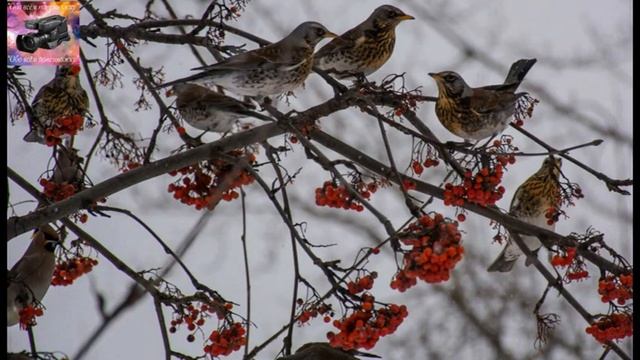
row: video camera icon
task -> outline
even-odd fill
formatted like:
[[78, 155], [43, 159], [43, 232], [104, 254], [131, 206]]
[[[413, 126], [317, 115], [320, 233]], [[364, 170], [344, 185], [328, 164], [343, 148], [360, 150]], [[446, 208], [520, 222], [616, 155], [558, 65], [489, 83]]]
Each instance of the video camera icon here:
[[63, 42], [71, 40], [68, 32], [67, 21], [65, 17], [60, 15], [54, 15], [43, 18], [25, 21], [25, 28], [37, 30], [38, 31], [17, 36], [16, 43], [17, 49], [23, 52], [33, 53], [40, 48], [49, 49], [53, 49]]

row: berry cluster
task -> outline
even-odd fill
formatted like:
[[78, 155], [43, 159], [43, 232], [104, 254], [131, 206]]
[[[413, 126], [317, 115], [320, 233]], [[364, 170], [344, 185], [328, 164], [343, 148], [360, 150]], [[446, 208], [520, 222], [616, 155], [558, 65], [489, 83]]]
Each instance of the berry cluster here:
[[[301, 326], [308, 322], [309, 320], [318, 316], [319, 315], [324, 315], [323, 321], [327, 323], [331, 321], [331, 317], [335, 316], [330, 304], [322, 303], [320, 305], [314, 306], [305, 310], [303, 310], [297, 318], [298, 324]], [[296, 303], [300, 306], [304, 304], [303, 299], [299, 298]]]
[[208, 339], [211, 343], [204, 346], [204, 352], [214, 357], [221, 356], [226, 356], [239, 349], [246, 344], [245, 329], [241, 323], [236, 322], [231, 324], [227, 324], [211, 333]]
[[557, 254], [552, 257], [550, 261], [551, 265], [555, 267], [567, 267], [565, 277], [565, 281], [567, 282], [583, 280], [589, 276], [589, 272], [586, 270], [586, 266], [583, 261], [577, 258], [577, 249], [572, 247], [568, 248], [564, 251], [564, 255]]
[[334, 320], [333, 326], [339, 330], [337, 334], [333, 332], [328, 332], [327, 337], [331, 346], [342, 348], [346, 350], [362, 348], [369, 349], [373, 348], [377, 342], [381, 337], [394, 333], [398, 327], [403, 321], [408, 314], [406, 306], [402, 305], [390, 304], [382, 308], [375, 309], [373, 296], [366, 293], [362, 295], [362, 302], [360, 306], [354, 309], [352, 313], [339, 320]]
[[501, 182], [503, 174], [503, 165], [498, 162], [492, 169], [485, 167], [481, 168], [475, 175], [469, 170], [465, 172], [463, 181], [461, 185], [454, 185], [451, 183], [445, 183], [444, 200], [444, 204], [454, 206], [462, 206], [465, 201], [483, 206], [494, 205], [497, 201], [501, 199], [505, 191], [504, 186], [498, 186]]
[[605, 303], [615, 301], [620, 305], [625, 305], [627, 300], [632, 299], [633, 295], [632, 289], [633, 289], [633, 274], [623, 274], [617, 277], [613, 276], [607, 276], [599, 280], [598, 292], [601, 296], [601, 300]]
[[183, 324], [185, 324], [187, 328], [191, 333], [187, 335], [187, 341], [192, 343], [195, 339], [195, 331], [204, 325], [207, 319], [213, 314], [217, 315], [218, 320], [224, 319], [226, 312], [232, 309], [232, 304], [228, 303], [224, 304], [224, 310], [220, 307], [211, 306], [203, 302], [198, 308], [191, 303], [187, 303], [186, 307], [182, 307], [173, 314], [173, 318], [170, 323], [169, 332], [173, 334], [176, 333], [178, 328]]
[[555, 207], [549, 207], [545, 212], [545, 218], [547, 219], [547, 223], [548, 225], [552, 225], [557, 222], [558, 222], [559, 218], [559, 217], [563, 212], [559, 209]]
[[625, 313], [611, 313], [613, 314], [600, 316], [598, 320], [593, 322], [585, 331], [594, 337], [598, 342], [603, 343], [633, 335], [633, 320], [631, 314]]
[[424, 170], [424, 168], [434, 167], [439, 165], [439, 160], [430, 158], [428, 158], [421, 162], [417, 160], [413, 160], [411, 164], [411, 167], [413, 171], [416, 175], [421, 175]]
[[36, 319], [35, 318], [43, 315], [43, 308], [39, 305], [34, 306], [30, 304], [20, 309], [19, 314], [19, 325], [22, 330], [25, 330], [30, 327], [37, 325]]
[[376, 272], [371, 272], [373, 273], [358, 278], [354, 281], [349, 281], [347, 284], [347, 288], [349, 292], [353, 295], [357, 294], [364, 291], [369, 290], [373, 287], [374, 279], [378, 277]]
[[59, 184], [49, 179], [41, 178], [39, 182], [43, 189], [44, 196], [50, 200], [56, 202], [63, 200], [75, 194], [77, 191], [76, 185], [67, 182], [63, 182]]
[[[315, 200], [317, 206], [327, 206], [333, 208], [341, 208], [347, 210], [353, 210], [360, 212], [364, 210], [364, 206], [357, 201], [349, 192], [345, 185], [338, 185], [332, 181], [325, 181], [321, 187], [315, 189]], [[367, 184], [363, 181], [359, 181], [351, 184], [355, 191], [356, 191], [365, 199], [369, 199], [373, 193], [377, 191], [378, 186], [376, 181]]]
[[417, 278], [431, 284], [449, 280], [450, 273], [462, 257], [465, 248], [460, 244], [461, 236], [457, 223], [449, 219], [445, 219], [442, 214], [436, 213], [432, 216], [424, 215], [414, 223], [410, 224], [407, 231], [401, 239], [404, 244], [412, 248], [403, 255], [403, 268], [397, 272], [391, 283], [391, 288], [403, 292], [417, 283]]
[[437, 160], [439, 159], [426, 158], [423, 162], [421, 162], [417, 160], [413, 160], [411, 163], [411, 171], [412, 169], [414, 174], [419, 175], [423, 172], [425, 168], [429, 169], [428, 168], [437, 166], [441, 162]]
[[[185, 204], [194, 206], [198, 210], [208, 207], [215, 206], [221, 199], [225, 201], [231, 201], [239, 197], [239, 193], [233, 189], [238, 188], [242, 186], [251, 184], [254, 180], [253, 176], [247, 171], [243, 169], [235, 174], [234, 165], [220, 160], [210, 160], [183, 168], [169, 173], [172, 176], [180, 175], [180, 179], [168, 185], [168, 192], [173, 193], [174, 198], [179, 200]], [[231, 175], [234, 176], [226, 190], [221, 191], [221, 187], [227, 180], [226, 178]], [[249, 163], [253, 163], [257, 160], [254, 154], [249, 154], [248, 159]], [[231, 151], [230, 155], [237, 156], [241, 156], [243, 152], [237, 151]]]
[[77, 114], [75, 115], [57, 118], [52, 125], [52, 126], [45, 129], [45, 141], [47, 146], [54, 146], [60, 144], [62, 141], [62, 137], [66, 135], [73, 136], [77, 134], [78, 130], [82, 129], [84, 121], [82, 115]]
[[66, 286], [70, 285], [78, 278], [83, 275], [92, 271], [93, 267], [99, 263], [96, 259], [92, 259], [88, 257], [76, 257], [57, 264], [54, 270], [51, 282], [51, 286]]
[[554, 255], [552, 258], [550, 262], [552, 266], [557, 267], [565, 267], [570, 265], [574, 260], [577, 252], [577, 248], [567, 248], [566, 250], [566, 254], [564, 255]]

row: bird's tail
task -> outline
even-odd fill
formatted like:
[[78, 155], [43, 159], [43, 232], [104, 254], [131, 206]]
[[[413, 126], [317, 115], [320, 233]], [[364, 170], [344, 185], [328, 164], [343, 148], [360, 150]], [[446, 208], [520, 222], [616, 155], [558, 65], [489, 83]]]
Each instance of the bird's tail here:
[[203, 72], [182, 78], [172, 81], [164, 83], [160, 85], [155, 88], [156, 90], [174, 85], [179, 83], [194, 82], [203, 78], [210, 75], [210, 73], [208, 72]]
[[498, 256], [492, 264], [488, 267], [487, 272], [507, 272], [511, 271], [518, 257], [512, 260], [507, 260], [506, 255], [505, 257], [507, 246], [505, 246], [501, 253]]
[[514, 83], [519, 85], [532, 67], [536, 63], [537, 59], [520, 59], [512, 64], [510, 69], [504, 82], [504, 84], [512, 84]]
[[24, 141], [28, 142], [45, 144], [45, 142], [44, 137], [40, 135], [36, 129], [30, 129], [30, 130], [23, 138]]

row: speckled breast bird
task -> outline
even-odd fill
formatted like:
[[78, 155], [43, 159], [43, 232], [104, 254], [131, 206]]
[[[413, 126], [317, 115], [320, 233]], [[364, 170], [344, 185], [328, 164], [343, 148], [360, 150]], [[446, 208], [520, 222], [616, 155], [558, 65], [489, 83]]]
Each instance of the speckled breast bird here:
[[458, 73], [451, 71], [446, 71], [428, 74], [436, 80], [438, 91], [438, 96], [435, 108], [437, 117], [444, 127], [454, 134], [467, 140], [481, 140], [501, 133], [508, 125], [514, 114], [517, 100], [526, 93], [515, 93], [526, 74], [535, 63], [537, 59], [522, 59], [513, 64], [504, 84], [479, 87], [475, 88], [470, 87]]
[[239, 95], [250, 96], [268, 96], [281, 94], [293, 90], [302, 84], [310, 73], [313, 65], [313, 53], [316, 45], [324, 38], [337, 36], [318, 22], [306, 22], [301, 24], [282, 40], [266, 46], [233, 56], [213, 65], [191, 69], [203, 71], [193, 75], [163, 84], [160, 88], [186, 82], [194, 82], [211, 88], [217, 85]]
[[80, 66], [76, 65], [66, 66], [56, 66], [55, 78], [41, 88], [35, 96], [32, 104], [33, 116], [29, 118], [30, 130], [23, 139], [28, 142], [37, 142], [45, 145], [44, 129], [51, 126], [55, 120], [61, 117], [66, 117], [74, 115], [80, 115], [84, 117], [88, 112], [89, 106], [89, 99], [87, 94], [80, 84], [79, 78]]
[[318, 51], [314, 56], [314, 65], [320, 69], [334, 74], [341, 79], [352, 77], [356, 73], [368, 75], [379, 69], [392, 55], [395, 43], [395, 28], [401, 21], [415, 19], [392, 5], [382, 5], [374, 10], [372, 14], [363, 22], [332, 40]]
[[35, 230], [32, 239], [31, 243], [23, 255], [8, 273], [7, 304], [7, 326], [13, 326], [19, 322], [19, 313], [21, 309], [31, 304], [40, 302], [45, 295], [50, 285], [55, 265], [55, 257], [54, 252], [55, 248], [59, 243], [59, 234], [49, 225], [44, 225]]
[[[549, 225], [545, 215], [549, 208], [559, 208], [561, 197], [559, 178], [562, 163], [560, 158], [549, 156], [544, 161], [540, 169], [519, 186], [514, 195], [510, 207], [510, 215], [530, 224], [553, 231], [555, 227], [555, 222]], [[508, 272], [512, 269], [516, 261], [523, 253], [515, 242], [509, 237], [506, 245], [493, 263], [488, 268], [488, 272]], [[531, 251], [537, 252], [542, 245], [537, 236], [521, 235], [522, 239]], [[525, 261], [526, 266], [530, 265], [530, 261]]]
[[320, 342], [313, 342], [302, 345], [294, 354], [284, 357], [279, 358], [276, 360], [357, 360], [359, 359], [353, 355], [375, 358], [380, 358], [379, 356], [362, 352], [356, 350], [346, 351], [332, 347], [328, 343]]
[[187, 123], [195, 128], [206, 131], [220, 132], [224, 133], [232, 130], [234, 125], [240, 118], [249, 117], [255, 117], [263, 120], [270, 121], [270, 118], [251, 110], [255, 107], [251, 104], [220, 94], [205, 87], [190, 83], [180, 83], [174, 85], [166, 94], [170, 96], [174, 94], [177, 98], [176, 103], [176, 107], [182, 117]]

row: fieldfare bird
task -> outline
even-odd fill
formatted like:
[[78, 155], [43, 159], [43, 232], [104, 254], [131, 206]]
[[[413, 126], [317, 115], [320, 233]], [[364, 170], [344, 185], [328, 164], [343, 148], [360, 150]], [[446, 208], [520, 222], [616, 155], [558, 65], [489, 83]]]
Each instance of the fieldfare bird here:
[[436, 80], [439, 92], [435, 108], [437, 117], [444, 127], [454, 134], [467, 140], [481, 140], [501, 133], [508, 125], [515, 112], [517, 101], [527, 93], [515, 93], [522, 80], [530, 69], [535, 63], [537, 59], [522, 59], [513, 64], [504, 84], [487, 86], [474, 88], [470, 87], [458, 73], [451, 71], [446, 71], [428, 74]]
[[225, 133], [231, 130], [238, 119], [246, 117], [254, 117], [268, 121], [272, 120], [268, 117], [251, 110], [255, 107], [251, 104], [220, 94], [205, 87], [190, 83], [181, 83], [173, 85], [166, 95], [177, 95], [176, 106], [183, 119], [190, 125], [201, 130]]
[[57, 119], [78, 115], [83, 117], [88, 113], [89, 105], [89, 99], [87, 94], [80, 84], [79, 78], [80, 66], [76, 65], [69, 66], [65, 65], [56, 67], [55, 77], [41, 88], [36, 95], [32, 103], [33, 116], [29, 117], [30, 131], [22, 138], [28, 142], [37, 142], [45, 145], [45, 129], [51, 127]]
[[275, 43], [230, 57], [216, 64], [192, 69], [202, 71], [193, 75], [163, 84], [159, 88], [186, 82], [194, 82], [210, 88], [217, 85], [239, 95], [248, 96], [269, 96], [289, 92], [301, 85], [312, 70], [314, 48], [324, 38], [337, 36], [318, 22], [304, 22], [283, 39]]
[[335, 73], [338, 78], [342, 79], [352, 77], [356, 74], [368, 75], [376, 71], [389, 59], [393, 52], [395, 41], [395, 28], [401, 21], [415, 19], [392, 5], [382, 5], [374, 10], [372, 14], [363, 22], [332, 40], [318, 51], [314, 56], [314, 65], [330, 73]]
[[294, 354], [277, 359], [279, 360], [359, 360], [353, 355], [375, 358], [380, 358], [377, 355], [365, 353], [355, 350], [345, 351], [341, 349], [332, 347], [327, 343], [315, 342], [302, 345]]
[[19, 322], [19, 313], [22, 308], [39, 303], [45, 295], [51, 282], [55, 264], [55, 258], [54, 251], [56, 246], [59, 245], [59, 234], [48, 224], [35, 229], [31, 243], [23, 255], [8, 273], [7, 304], [7, 326], [13, 326]]
[[[545, 216], [550, 209], [557, 209], [560, 205], [561, 193], [559, 181], [561, 162], [560, 158], [549, 156], [544, 161], [540, 169], [519, 186], [514, 195], [510, 207], [510, 215], [530, 224], [535, 225], [553, 231], [556, 223]], [[516, 261], [523, 253], [517, 244], [510, 237], [504, 248], [493, 263], [489, 266], [488, 271], [492, 272], [496, 271], [507, 272], [512, 269]], [[540, 241], [536, 236], [528, 235], [520, 235], [523, 241], [531, 251], [537, 252], [542, 245]], [[524, 264], [530, 265], [528, 259]]]

